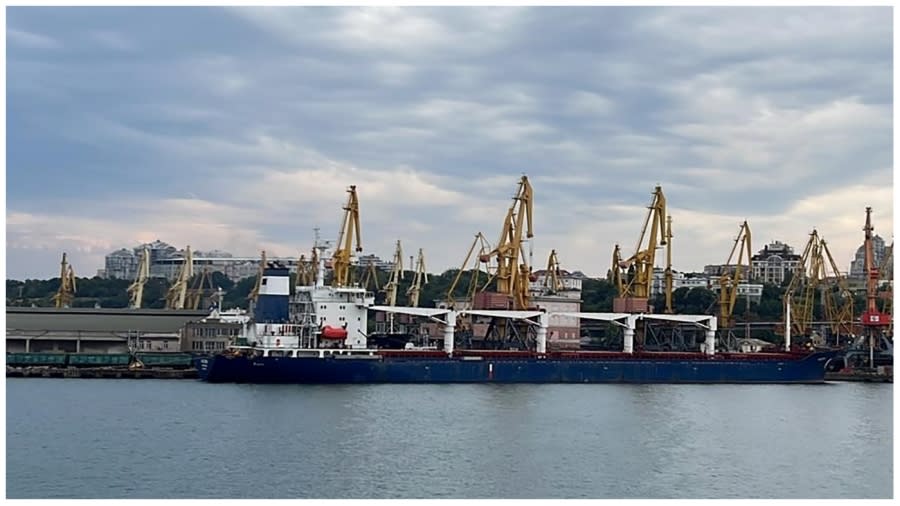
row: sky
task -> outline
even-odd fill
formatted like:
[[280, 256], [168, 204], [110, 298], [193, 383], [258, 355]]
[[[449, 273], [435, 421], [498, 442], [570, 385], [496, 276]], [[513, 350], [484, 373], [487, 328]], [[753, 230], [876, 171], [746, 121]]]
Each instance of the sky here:
[[893, 239], [892, 8], [611, 7], [533, 8], [270, 7], [266, 8], [71, 8], [7, 7], [7, 149], [6, 264], [8, 280], [58, 276], [61, 253], [65, 251], [79, 276], [93, 276], [111, 251], [158, 239], [195, 250], [222, 249], [241, 256], [309, 254], [316, 226], [324, 239], [337, 239], [349, 184], [358, 187], [363, 250], [389, 259], [399, 238], [407, 257], [423, 247], [429, 272], [460, 267], [477, 231], [495, 245], [520, 177], [526, 173], [534, 189], [534, 237], [528, 246], [537, 270], [555, 248], [562, 268], [605, 276], [617, 242], [626, 256], [634, 253], [654, 187], [661, 184], [673, 222], [673, 265], [680, 272], [726, 261], [743, 220], [750, 224], [754, 251], [777, 239], [801, 251], [815, 228], [844, 271], [862, 240], [866, 206], [872, 206], [875, 230], [889, 242]]

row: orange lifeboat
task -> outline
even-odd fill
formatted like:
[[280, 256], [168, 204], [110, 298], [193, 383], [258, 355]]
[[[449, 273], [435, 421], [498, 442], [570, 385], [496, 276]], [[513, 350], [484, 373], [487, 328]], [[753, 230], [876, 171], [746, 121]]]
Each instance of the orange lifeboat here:
[[346, 339], [347, 335], [347, 331], [343, 328], [327, 326], [327, 325], [322, 328], [321, 334], [321, 338], [325, 339], [329, 339], [340, 340]]

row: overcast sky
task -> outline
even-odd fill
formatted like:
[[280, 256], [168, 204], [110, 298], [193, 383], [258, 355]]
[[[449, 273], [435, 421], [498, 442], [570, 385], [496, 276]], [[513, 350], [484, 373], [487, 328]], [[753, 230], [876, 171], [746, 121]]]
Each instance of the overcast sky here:
[[390, 258], [395, 240], [401, 239], [407, 256], [424, 247], [429, 272], [459, 266], [478, 230], [495, 243], [520, 175], [527, 174], [535, 187], [533, 261], [541, 269], [554, 247], [564, 268], [605, 276], [615, 242], [633, 254], [654, 186], [662, 184], [673, 220], [675, 269], [691, 271], [726, 260], [742, 220], [750, 221], [755, 251], [776, 238], [801, 250], [816, 227], [844, 271], [861, 241], [866, 206], [873, 206], [876, 233], [892, 240], [892, 12], [890, 8], [189, 8], [11, 8], [7, 8], [7, 278], [57, 276], [61, 252], [67, 251], [78, 275], [94, 275], [108, 252], [156, 239], [201, 250], [219, 248], [241, 255], [295, 256], [310, 251], [316, 226], [327, 240], [337, 238], [348, 184], [359, 188], [363, 251]]

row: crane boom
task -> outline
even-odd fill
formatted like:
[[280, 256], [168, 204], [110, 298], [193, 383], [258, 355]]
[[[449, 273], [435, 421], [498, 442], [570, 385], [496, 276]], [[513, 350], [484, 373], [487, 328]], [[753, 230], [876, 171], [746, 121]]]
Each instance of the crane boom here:
[[193, 258], [190, 246], [188, 245], [185, 250], [185, 254], [182, 265], [180, 267], [175, 281], [167, 293], [167, 308], [179, 310], [185, 308], [187, 298], [188, 284], [193, 275]]
[[139, 309], [142, 304], [143, 289], [149, 277], [149, 265], [150, 257], [149, 250], [146, 246], [142, 252], [134, 282], [129, 287], [127, 291], [130, 295], [130, 308]]
[[[720, 328], [726, 329], [734, 326], [733, 312], [737, 297], [745, 251], [748, 265], [752, 256], [751, 232], [748, 224], [745, 220], [741, 226], [725, 265], [726, 269], [719, 278], [720, 290], [719, 298], [720, 308]], [[733, 276], [729, 269], [736, 252], [738, 255], [736, 261]]]
[[[656, 186], [641, 231], [634, 254], [613, 266], [620, 271], [613, 275], [613, 279], [620, 279], [617, 283], [620, 298], [649, 298], [652, 281], [656, 248], [667, 244], [666, 240], [667, 232], [666, 221], [667, 217], [666, 200], [661, 186]], [[642, 247], [646, 236], [648, 239], [646, 248]]]
[[411, 307], [418, 307], [419, 298], [422, 286], [428, 282], [428, 276], [426, 271], [424, 254], [422, 249], [420, 248], [418, 252], [418, 256], [416, 264], [416, 270], [414, 278], [406, 293], [409, 299], [408, 304]]
[[493, 258], [497, 259], [496, 275], [498, 292], [512, 297], [514, 310], [523, 310], [528, 308], [529, 300], [529, 278], [531, 269], [523, 253], [523, 239], [529, 239], [533, 237], [532, 217], [533, 211], [533, 190], [527, 177], [523, 175], [520, 180], [517, 193], [505, 217], [499, 240], [495, 248], [480, 258], [483, 263], [487, 263]]
[[64, 252], [62, 256], [60, 274], [60, 285], [57, 293], [53, 297], [56, 308], [66, 308], [71, 307], [76, 289], [75, 275], [73, 267], [67, 262], [67, 254]]
[[[350, 286], [350, 273], [351, 259], [354, 251], [362, 252], [359, 210], [359, 203], [355, 185], [351, 185], [348, 190], [348, 198], [347, 203], [343, 208], [345, 212], [342, 222], [340, 234], [337, 243], [337, 247], [332, 258], [332, 265], [334, 272], [332, 284], [336, 287]], [[354, 237], [356, 246], [354, 247]]]
[[396, 248], [394, 256], [394, 265], [392, 269], [390, 278], [383, 291], [386, 293], [386, 304], [389, 306], [396, 306], [399, 282], [404, 277], [403, 266], [403, 256], [401, 242], [399, 239], [396, 244]]

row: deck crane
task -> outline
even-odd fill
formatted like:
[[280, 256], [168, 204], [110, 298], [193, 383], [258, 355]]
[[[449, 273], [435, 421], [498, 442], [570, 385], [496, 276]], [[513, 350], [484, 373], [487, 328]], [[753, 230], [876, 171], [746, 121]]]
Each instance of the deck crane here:
[[[344, 287], [350, 285], [350, 270], [353, 251], [362, 252], [358, 197], [356, 191], [356, 186], [352, 184], [347, 191], [349, 193], [347, 203], [343, 208], [345, 212], [336, 249], [332, 258], [332, 263], [334, 274], [332, 285], [336, 287]], [[354, 249], [354, 236], [357, 244]]]
[[421, 248], [418, 251], [418, 257], [416, 262], [414, 279], [413, 280], [406, 292], [408, 299], [408, 305], [411, 307], [418, 307], [420, 293], [423, 286], [428, 283], [428, 275], [426, 271], [424, 254]]
[[189, 282], [193, 275], [193, 257], [190, 246], [186, 246], [183, 262], [178, 271], [175, 281], [169, 289], [166, 296], [167, 308], [178, 310], [185, 309], [188, 287]]
[[[613, 254], [613, 271], [611, 275], [611, 279], [618, 290], [618, 296], [613, 304], [625, 308], [631, 305], [630, 300], [639, 299], [638, 305], [644, 306], [649, 298], [654, 269], [656, 248], [667, 244], [666, 200], [662, 188], [658, 184], [655, 188], [645, 221], [633, 255], [622, 260], [620, 246], [616, 245]], [[643, 247], [644, 237], [648, 238], [647, 246]]]
[[560, 279], [560, 267], [557, 255], [555, 249], [552, 249], [548, 259], [547, 272], [543, 282], [543, 287], [546, 292], [550, 294], [555, 294], [563, 289], [562, 281]]
[[523, 249], [523, 240], [533, 238], [532, 221], [533, 190], [527, 177], [523, 175], [520, 180], [517, 193], [506, 215], [498, 242], [495, 248], [487, 253], [480, 256], [479, 260], [483, 263], [489, 263], [493, 257], [497, 260], [496, 266], [497, 292], [512, 297], [512, 310], [527, 310], [529, 305], [529, 284], [531, 273], [531, 269], [526, 260]]
[[64, 252], [62, 256], [60, 275], [60, 285], [57, 293], [51, 298], [54, 300], [56, 308], [70, 308], [74, 299], [74, 295], [76, 291], [76, 279], [73, 267], [67, 262], [67, 254]]
[[255, 303], [257, 301], [261, 287], [262, 280], [264, 276], [264, 271], [267, 265], [266, 254], [265, 250], [261, 250], [261, 261], [259, 265], [258, 273], [256, 277], [255, 284], [247, 298]]
[[[493, 278], [493, 274], [489, 271], [486, 274], [486, 281], [481, 285], [482, 266], [479, 259], [492, 249], [484, 235], [480, 231], [476, 235], [461, 266], [449, 288], [446, 297], [447, 304], [452, 307], [456, 305], [456, 301], [453, 296], [454, 292], [460, 281], [470, 264], [470, 259], [474, 260], [469, 270], [470, 278], [466, 293], [467, 300], [472, 304], [476, 292], [484, 290]], [[477, 246], [479, 252], [473, 256]]]
[[142, 304], [143, 289], [149, 277], [150, 254], [149, 249], [145, 247], [141, 254], [135, 279], [133, 283], [129, 286], [127, 290], [130, 296], [130, 302], [129, 307], [133, 309], [140, 309]]
[[[744, 268], [744, 254], [746, 253], [747, 268], [749, 273], [749, 265], [752, 255], [751, 231], [746, 219], [740, 227], [732, 249], [725, 264], [725, 270], [719, 278], [719, 304], [720, 308], [719, 323], [719, 329], [733, 329], [734, 323], [733, 311], [736, 303], [739, 285], [742, 279], [742, 268]], [[729, 267], [734, 264], [733, 273]], [[739, 254], [735, 260], [735, 253]]]

